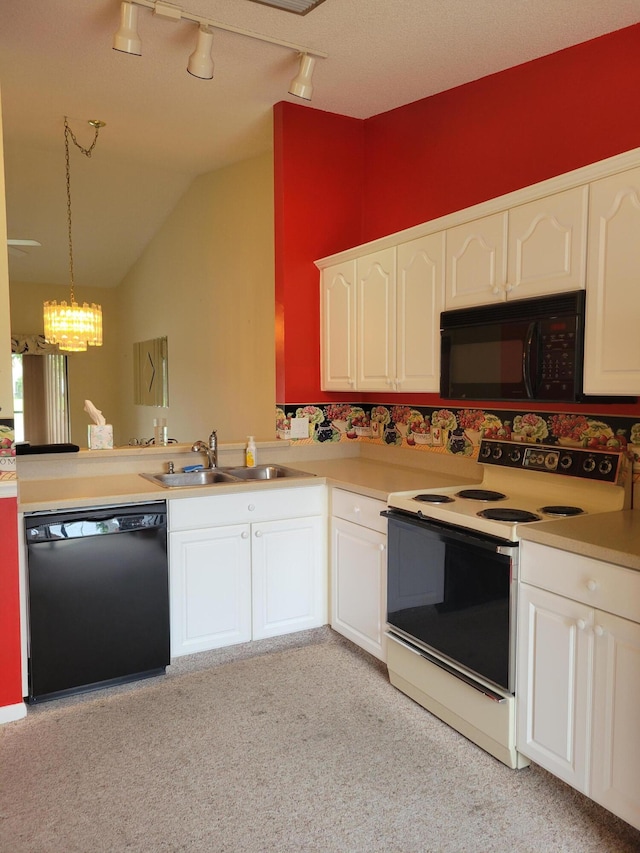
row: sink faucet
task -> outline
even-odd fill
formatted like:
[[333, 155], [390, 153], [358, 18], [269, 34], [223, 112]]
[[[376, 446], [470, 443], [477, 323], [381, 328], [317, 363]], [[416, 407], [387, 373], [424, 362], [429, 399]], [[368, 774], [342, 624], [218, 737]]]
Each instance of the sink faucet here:
[[209, 436], [208, 445], [201, 441], [200, 440], [195, 442], [192, 447], [192, 451], [197, 452], [204, 452], [207, 456], [209, 464], [209, 468], [213, 469], [217, 468], [218, 462], [218, 450], [217, 433], [214, 429]]

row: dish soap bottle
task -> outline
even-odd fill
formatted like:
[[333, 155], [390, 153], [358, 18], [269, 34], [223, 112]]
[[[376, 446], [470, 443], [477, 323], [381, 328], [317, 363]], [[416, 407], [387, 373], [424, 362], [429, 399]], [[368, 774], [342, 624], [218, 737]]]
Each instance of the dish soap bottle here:
[[256, 463], [256, 447], [253, 436], [248, 436], [248, 440], [246, 449], [245, 454], [245, 463], [247, 467], [251, 468], [255, 467]]

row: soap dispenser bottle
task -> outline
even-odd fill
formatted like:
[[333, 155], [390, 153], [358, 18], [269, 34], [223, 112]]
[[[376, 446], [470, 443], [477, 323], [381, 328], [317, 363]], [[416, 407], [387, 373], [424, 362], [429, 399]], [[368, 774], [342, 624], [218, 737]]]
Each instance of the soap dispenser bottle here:
[[246, 466], [250, 468], [255, 467], [256, 463], [256, 447], [255, 442], [253, 436], [248, 436], [248, 440], [245, 455]]

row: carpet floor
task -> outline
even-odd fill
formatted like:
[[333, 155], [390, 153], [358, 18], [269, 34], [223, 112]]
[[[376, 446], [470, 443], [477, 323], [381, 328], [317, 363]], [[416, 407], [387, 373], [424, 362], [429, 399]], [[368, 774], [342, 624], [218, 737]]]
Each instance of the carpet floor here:
[[511, 771], [393, 688], [381, 664], [326, 629], [178, 660], [163, 677], [30, 707], [26, 718], [0, 727], [0, 850], [7, 853], [169, 853], [180, 851], [211, 853], [453, 853], [639, 853], [640, 833], [537, 767]]

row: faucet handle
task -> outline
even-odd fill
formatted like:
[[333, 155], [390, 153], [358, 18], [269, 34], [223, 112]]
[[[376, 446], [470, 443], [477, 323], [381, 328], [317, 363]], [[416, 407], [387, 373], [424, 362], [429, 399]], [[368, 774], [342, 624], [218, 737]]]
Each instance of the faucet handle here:
[[217, 443], [217, 432], [214, 428], [211, 433], [209, 437], [209, 447], [212, 449], [216, 447]]
[[168, 464], [168, 472], [169, 474], [173, 474], [174, 472], [174, 463], [173, 461], [169, 461]]

